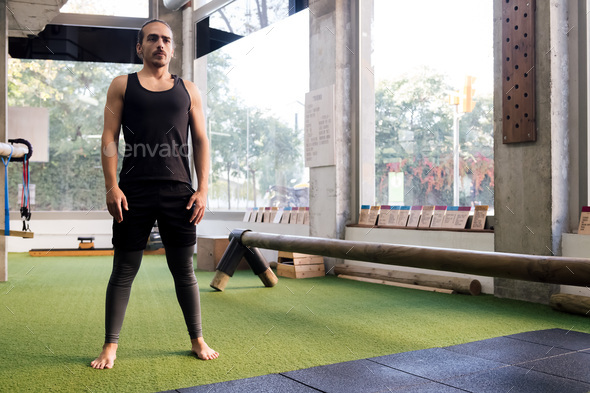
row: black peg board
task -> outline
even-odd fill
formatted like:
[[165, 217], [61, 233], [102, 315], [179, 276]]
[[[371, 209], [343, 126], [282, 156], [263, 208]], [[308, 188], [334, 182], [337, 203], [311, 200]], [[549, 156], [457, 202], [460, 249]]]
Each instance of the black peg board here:
[[502, 49], [503, 65], [502, 69], [503, 87], [502, 111], [503, 115], [503, 144], [536, 141], [535, 100], [535, 25], [534, 21], [535, 7], [535, 0], [501, 0], [503, 4], [502, 19]]

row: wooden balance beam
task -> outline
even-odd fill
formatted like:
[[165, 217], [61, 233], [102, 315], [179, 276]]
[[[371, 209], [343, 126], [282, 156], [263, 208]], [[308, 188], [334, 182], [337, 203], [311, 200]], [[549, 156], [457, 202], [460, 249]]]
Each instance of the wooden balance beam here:
[[429, 247], [422, 247], [329, 239], [313, 237], [292, 236], [253, 232], [246, 230], [235, 230], [231, 233], [241, 232], [241, 236], [236, 236], [244, 246], [325, 256], [334, 258], [365, 261], [386, 264], [485, 276], [567, 285], [582, 286], [590, 285], [590, 259], [491, 252], [487, 252]]

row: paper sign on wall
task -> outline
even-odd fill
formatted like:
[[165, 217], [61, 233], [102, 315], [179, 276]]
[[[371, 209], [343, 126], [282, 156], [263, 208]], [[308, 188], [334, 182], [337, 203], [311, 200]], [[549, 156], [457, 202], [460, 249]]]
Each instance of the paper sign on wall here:
[[418, 227], [422, 228], [426, 228], [430, 227], [430, 225], [435, 206], [423, 206], [419, 224]]
[[264, 208], [261, 207], [256, 210], [257, 212], [257, 213], [256, 217], [255, 222], [259, 223], [263, 222], [264, 214]]
[[433, 228], [442, 228], [443, 226], [443, 222], [447, 208], [446, 206], [435, 206], [435, 207], [430, 227]]
[[578, 231], [579, 234], [590, 234], [590, 206], [583, 206], [582, 209], [579, 226]]
[[284, 210], [282, 209], [284, 208], [278, 208], [273, 218], [273, 223], [281, 223], [283, 215]]
[[411, 206], [401, 206], [400, 209], [398, 216], [397, 223], [396, 221], [396, 226], [401, 227], [406, 227], [406, 226], [411, 208]]
[[380, 210], [380, 206], [371, 206], [370, 208], [368, 220], [368, 224], [371, 225], [376, 225], [378, 218]]
[[256, 207], [254, 208], [252, 208], [252, 212], [249, 219], [249, 222], [256, 222], [257, 220], [258, 212], [258, 208]]
[[304, 214], [303, 223], [301, 224], [305, 225], [309, 225], [310, 216], [309, 211], [309, 207], [305, 207], [304, 210]]
[[290, 224], [299, 224], [299, 207], [292, 207], [291, 210]]
[[361, 225], [368, 225], [369, 223], [369, 219], [370, 205], [362, 205], [361, 208], [359, 218], [359, 222], [357, 222]]
[[391, 211], [391, 206], [389, 205], [381, 205], [380, 208], [380, 213], [379, 213], [377, 225], [380, 226], [384, 226], [388, 224], [389, 219]]
[[422, 205], [415, 205], [411, 207], [411, 208], [407, 225], [407, 227], [415, 228], [418, 227], [419, 222], [422, 210]]
[[285, 207], [281, 215], [280, 223], [283, 224], [289, 224], [290, 222], [291, 210], [293, 209], [290, 207]]
[[475, 208], [473, 219], [471, 225], [471, 229], [475, 229], [482, 230], [485, 228], [485, 223], [488, 209], [488, 205], [476, 205]]
[[396, 226], [399, 215], [400, 210], [401, 206], [397, 205], [395, 206], [391, 206], [391, 209], [389, 219], [387, 223], [388, 226]]
[[458, 214], [459, 207], [457, 206], [448, 206], [441, 226], [443, 228], [454, 228], [454, 223], [456, 218]]
[[264, 209], [262, 222], [267, 223], [271, 222], [270, 221], [271, 213], [271, 207], [265, 207]]
[[457, 229], [465, 229], [470, 213], [471, 207], [469, 206], [459, 206], [456, 215], [454, 223], [452, 228]]
[[306, 94], [305, 101], [305, 167], [313, 167], [329, 166], [335, 164], [334, 121], [334, 84], [327, 87], [315, 90]]
[[252, 208], [247, 208], [244, 216], [242, 221], [245, 222], [251, 221], [250, 220], [250, 218], [252, 214], [253, 210]]

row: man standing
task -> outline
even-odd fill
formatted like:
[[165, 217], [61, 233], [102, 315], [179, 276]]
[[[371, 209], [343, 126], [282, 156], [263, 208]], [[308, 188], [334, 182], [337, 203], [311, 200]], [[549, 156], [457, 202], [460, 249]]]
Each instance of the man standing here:
[[[107, 287], [105, 321], [105, 341], [101, 354], [90, 364], [95, 369], [113, 368], [119, 336], [131, 290], [131, 285], [139, 268], [148, 237], [156, 219], [165, 249], [167, 262], [174, 279], [177, 297], [190, 335], [192, 351], [199, 358], [205, 360], [215, 359], [220, 355], [206, 344], [202, 336], [199, 291], [193, 268], [193, 257], [196, 240], [196, 225], [203, 219], [208, 188], [209, 154], [203, 111], [199, 92], [194, 84], [169, 73], [169, 64], [174, 52], [172, 32], [168, 24], [159, 20], [150, 20], [143, 25], [138, 35], [137, 54], [143, 61], [143, 68], [137, 73], [116, 77], [109, 87], [104, 115], [104, 128], [102, 138], [102, 163], [105, 179], [107, 208], [113, 219], [113, 236], [114, 256], [112, 273]], [[188, 136], [190, 130], [193, 156], [198, 182], [196, 191], [192, 189], [188, 156]], [[126, 144], [122, 168], [117, 184], [118, 139], [122, 127]]]

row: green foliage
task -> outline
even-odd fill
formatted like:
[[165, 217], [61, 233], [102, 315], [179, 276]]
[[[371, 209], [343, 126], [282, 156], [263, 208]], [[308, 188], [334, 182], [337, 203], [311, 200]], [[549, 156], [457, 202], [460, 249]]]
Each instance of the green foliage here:
[[[209, 90], [207, 97], [209, 135], [211, 144], [212, 168], [210, 198], [227, 200], [227, 208], [232, 209], [231, 200], [239, 197], [254, 201], [255, 206], [260, 194], [266, 192], [272, 185], [289, 186], [290, 179], [299, 178], [303, 166], [302, 149], [302, 131], [293, 129], [271, 114], [267, 113], [264, 109], [245, 104], [242, 98], [233, 93], [228, 84], [226, 73], [229, 68], [229, 56], [218, 51], [208, 55], [208, 74]], [[220, 185], [225, 182], [225, 187]]]
[[[104, 184], [100, 161], [100, 137], [102, 133], [104, 108], [108, 87], [115, 76], [138, 71], [139, 65], [105, 64], [11, 59], [9, 66], [9, 85], [8, 98], [10, 106], [40, 106], [49, 108], [50, 131], [49, 163], [30, 163], [31, 180], [36, 186], [36, 199], [35, 210], [83, 210], [105, 210]], [[209, 57], [208, 125], [212, 146], [212, 196], [229, 201], [234, 195], [246, 198], [246, 178], [250, 181], [250, 198], [255, 200], [272, 185], [287, 185], [287, 180], [298, 177], [298, 170], [304, 165], [292, 165], [298, 160], [302, 161], [302, 138], [299, 132], [287, 126], [271, 115], [265, 115], [262, 109], [246, 105], [241, 98], [233, 94], [227, 83], [228, 58], [216, 52]], [[22, 182], [22, 165], [13, 162], [9, 167], [10, 199], [12, 208], [17, 209], [17, 185]]]
[[[43, 106], [50, 110], [50, 159], [48, 163], [31, 163], [31, 182], [36, 184], [36, 210], [105, 210], [103, 179], [100, 163], [100, 141], [106, 92], [111, 81], [115, 76], [138, 70], [138, 65], [103, 64], [11, 59], [9, 66], [8, 97], [10, 106]], [[379, 84], [376, 93], [376, 161], [377, 203], [388, 203], [388, 172], [402, 170], [405, 174], [405, 204], [452, 204], [452, 145], [453, 107], [447, 104], [446, 95], [451, 88], [443, 76], [429, 69]], [[211, 197], [227, 201], [227, 208], [232, 209], [230, 201], [240, 198], [257, 201], [271, 186], [290, 186], [290, 179], [300, 179], [303, 164], [301, 131], [292, 128], [264, 110], [245, 103], [230, 87], [226, 76], [230, 58], [218, 51], [208, 55], [208, 72], [209, 90], [207, 94], [208, 125], [212, 156]], [[472, 182], [471, 190], [463, 193], [461, 203], [493, 204], [493, 158], [492, 115], [493, 103], [491, 97], [477, 97], [474, 111], [463, 115], [460, 120], [461, 148], [460, 175]], [[12, 209], [16, 208], [17, 186], [22, 180], [20, 163], [9, 164], [10, 197]]]
[[219, 14], [212, 14], [212, 23], [215, 28], [220, 28], [235, 34], [243, 35], [247, 35], [264, 28], [287, 17], [290, 13], [289, 2], [284, 0], [255, 0], [254, 2], [246, 1], [237, 1], [219, 10]]
[[[389, 204], [388, 191], [389, 172], [404, 172], [404, 204], [451, 205], [453, 200], [453, 120], [455, 108], [447, 103], [447, 94], [452, 89], [444, 76], [431, 69], [423, 68], [410, 75], [404, 75], [395, 80], [382, 82], [376, 89], [376, 129], [375, 133], [376, 149], [376, 204]], [[493, 155], [492, 114], [493, 104], [491, 97], [478, 97], [473, 112], [465, 114], [460, 118], [460, 152], [459, 173], [464, 182], [468, 179], [473, 185], [471, 190], [461, 194], [461, 204], [468, 205], [472, 203], [493, 204]]]
[[[103, 177], [100, 162], [100, 137], [103, 125], [103, 115], [106, 93], [112, 79], [117, 75], [130, 73], [138, 69], [138, 65], [133, 65], [11, 59], [9, 65], [8, 102], [10, 106], [22, 106], [45, 107], [49, 109], [49, 163], [34, 162], [30, 164], [30, 182], [36, 185], [36, 199], [35, 210], [52, 210], [56, 211], [79, 210], [85, 211], [106, 209]], [[22, 164], [14, 162], [9, 165], [9, 181], [11, 208], [17, 209], [17, 185], [22, 182]]]

